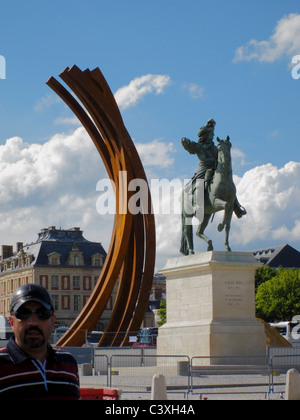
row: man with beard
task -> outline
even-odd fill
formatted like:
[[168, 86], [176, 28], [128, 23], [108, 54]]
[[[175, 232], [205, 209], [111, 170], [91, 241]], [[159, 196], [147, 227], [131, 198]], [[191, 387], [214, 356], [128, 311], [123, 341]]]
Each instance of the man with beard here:
[[53, 330], [56, 318], [54, 314], [54, 307], [52, 299], [47, 290], [38, 284], [26, 284], [17, 289], [11, 299], [9, 320], [13, 329], [14, 336], [10, 340], [5, 348], [0, 350], [0, 401], [12, 398], [16, 400], [36, 399], [79, 399], [80, 395], [77, 363], [71, 354], [54, 349], [47, 343]]

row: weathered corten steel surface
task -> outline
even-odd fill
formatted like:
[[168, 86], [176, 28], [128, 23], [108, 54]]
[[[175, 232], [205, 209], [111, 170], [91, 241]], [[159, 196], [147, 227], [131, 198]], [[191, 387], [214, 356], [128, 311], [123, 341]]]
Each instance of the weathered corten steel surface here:
[[118, 290], [110, 321], [98, 345], [103, 346], [123, 346], [128, 344], [129, 336], [138, 330], [142, 322], [147, 306], [153, 279], [155, 259], [155, 224], [149, 187], [147, 200], [145, 200], [143, 211], [137, 214], [131, 214], [128, 210], [128, 203], [134, 192], [127, 191], [130, 180], [141, 179], [147, 182], [143, 166], [134, 144], [124, 125], [119, 109], [112, 93], [104, 77], [99, 69], [81, 71], [76, 65], [64, 70], [59, 76], [76, 96], [80, 102], [60, 83], [54, 77], [50, 77], [47, 83], [64, 101], [78, 118], [89, 134], [95, 145], [103, 161], [109, 176], [116, 187], [116, 210], [111, 241], [105, 262], [97, 283], [89, 299], [81, 312], [65, 334], [56, 344], [60, 346], [80, 346], [85, 343], [85, 331], [92, 331], [95, 327], [106, 307], [114, 287], [118, 279]]

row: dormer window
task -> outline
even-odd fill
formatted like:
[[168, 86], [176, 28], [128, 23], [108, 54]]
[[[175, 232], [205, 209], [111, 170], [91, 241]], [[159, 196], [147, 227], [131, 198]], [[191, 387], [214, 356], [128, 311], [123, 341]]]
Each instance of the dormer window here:
[[80, 256], [78, 255], [73, 255], [71, 259], [71, 265], [75, 266], [79, 266], [80, 264]]
[[84, 264], [84, 259], [83, 254], [79, 249], [76, 243], [74, 243], [74, 244], [71, 251], [69, 252], [68, 257], [68, 263], [69, 265], [77, 267], [78, 266], [83, 266]]
[[103, 265], [104, 256], [101, 254], [99, 253], [97, 253], [91, 256], [91, 263], [93, 267], [102, 267]]
[[27, 255], [26, 256], [25, 261], [25, 265], [27, 266], [31, 265], [32, 261], [34, 261], [34, 256], [31, 254]]
[[60, 254], [56, 252], [53, 252], [47, 255], [48, 257], [48, 264], [51, 265], [52, 265], [56, 266], [61, 264], [60, 257], [61, 259], [61, 254]]
[[96, 267], [98, 267], [102, 266], [102, 259], [98, 258], [95, 258], [94, 260], [94, 264], [92, 264]]

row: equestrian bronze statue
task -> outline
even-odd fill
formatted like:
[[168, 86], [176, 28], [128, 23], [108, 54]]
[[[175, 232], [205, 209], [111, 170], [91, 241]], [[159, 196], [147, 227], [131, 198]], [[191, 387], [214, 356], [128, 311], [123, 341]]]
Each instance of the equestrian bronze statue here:
[[198, 170], [189, 183], [185, 186], [181, 196], [182, 214], [182, 235], [180, 252], [185, 255], [194, 254], [193, 235], [192, 218], [195, 217], [199, 220], [199, 226], [197, 230], [196, 235], [206, 241], [208, 246], [207, 251], [213, 250], [212, 240], [207, 237], [204, 233], [210, 219], [216, 212], [224, 210], [223, 222], [218, 225], [218, 231], [221, 232], [225, 227], [225, 247], [226, 251], [231, 251], [229, 244], [229, 235], [231, 220], [233, 211], [239, 219], [248, 212], [239, 203], [236, 196], [236, 188], [233, 182], [231, 160], [231, 145], [229, 135], [224, 141], [217, 138], [218, 144], [216, 147], [213, 141], [215, 124], [214, 119], [210, 119], [205, 126], [200, 128], [198, 135], [198, 143], [184, 138], [181, 141], [184, 148], [191, 154], [196, 154], [199, 160], [199, 166]]

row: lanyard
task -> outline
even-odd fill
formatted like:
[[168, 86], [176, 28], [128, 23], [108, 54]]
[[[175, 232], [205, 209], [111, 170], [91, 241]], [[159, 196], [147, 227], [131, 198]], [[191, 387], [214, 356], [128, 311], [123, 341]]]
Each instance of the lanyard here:
[[33, 364], [35, 365], [41, 374], [43, 378], [46, 391], [48, 392], [48, 387], [46, 375], [46, 359], [45, 359], [43, 364], [41, 361], [32, 359]]

